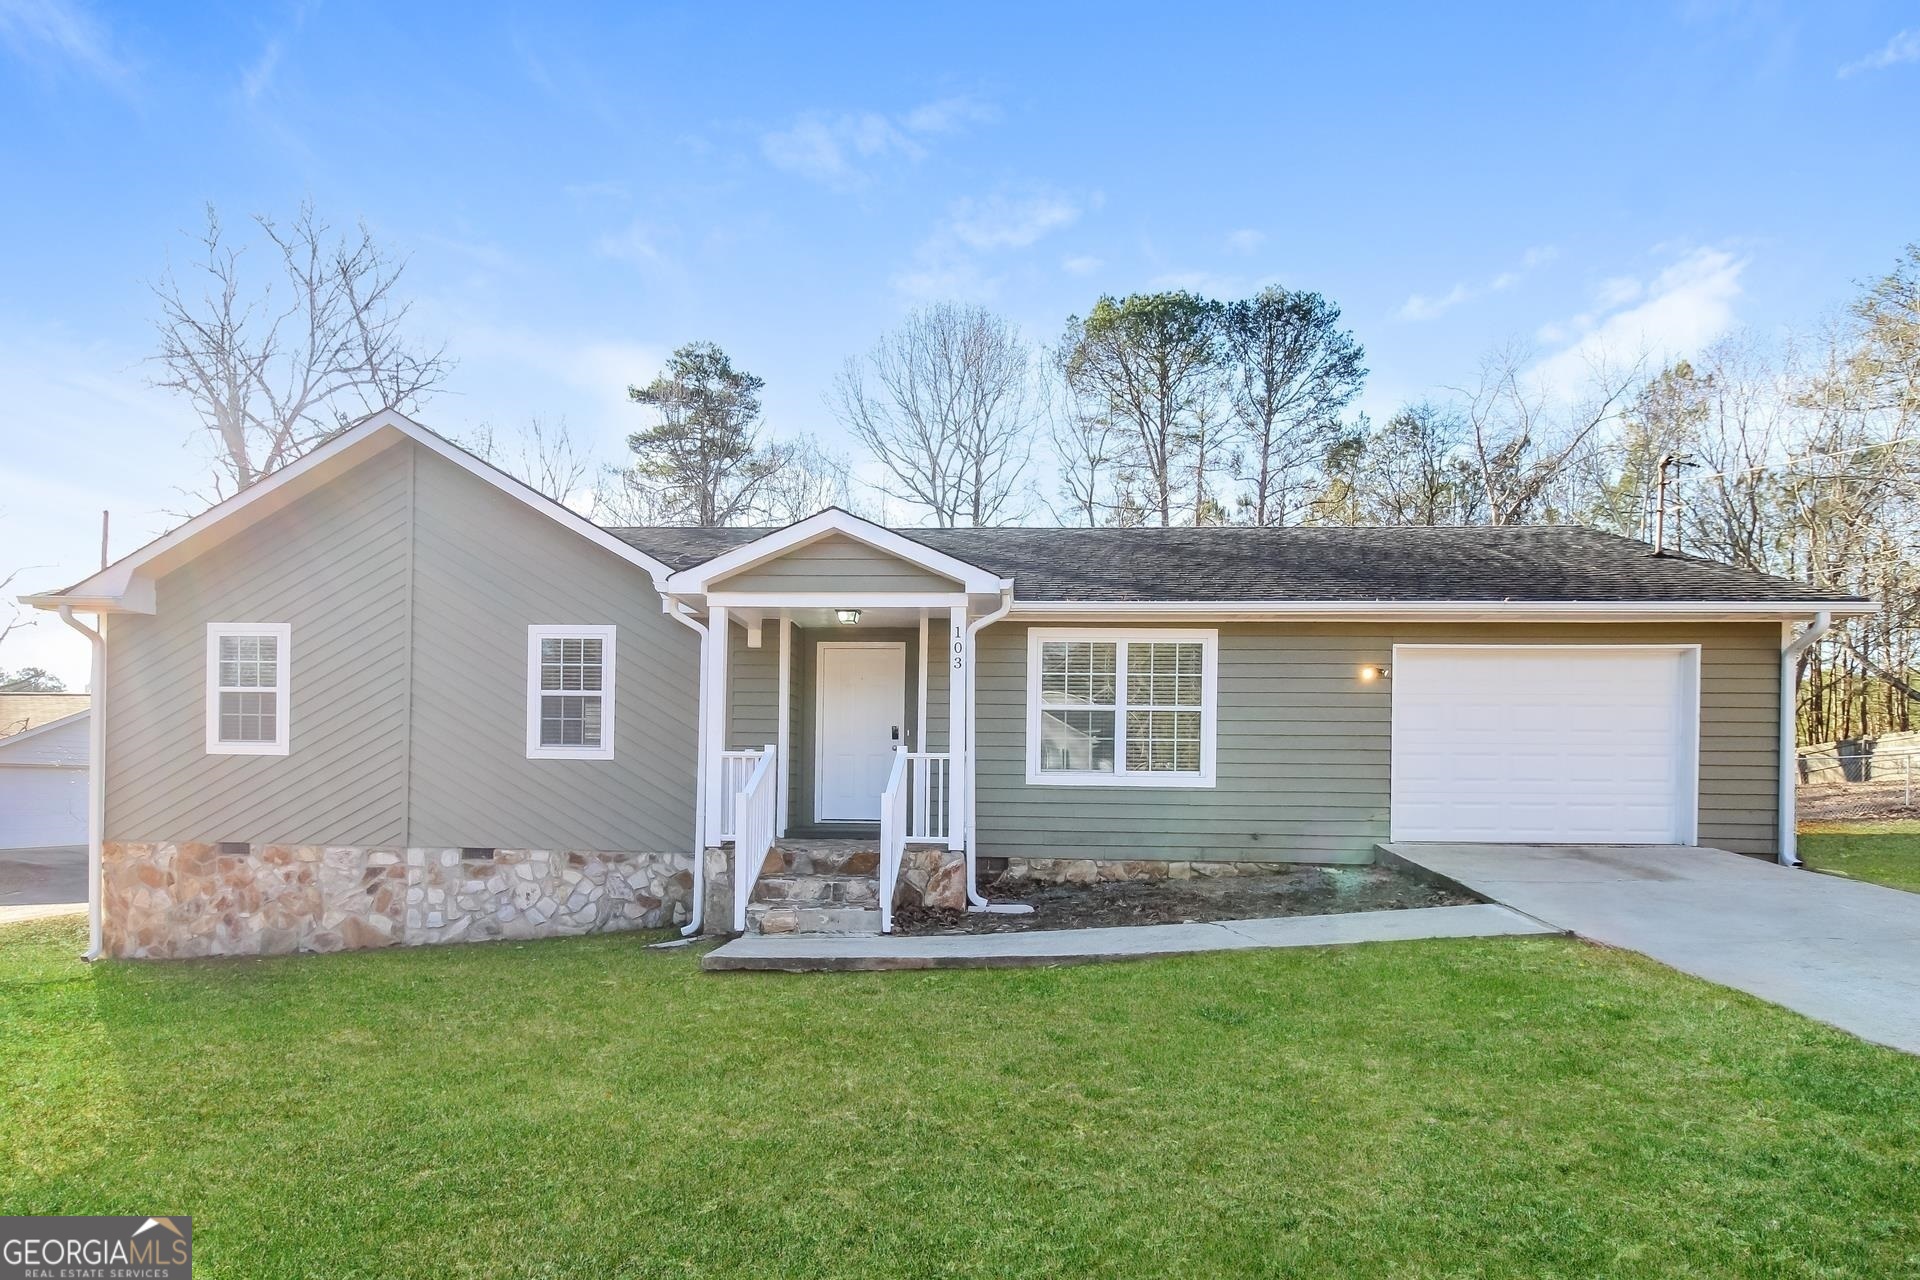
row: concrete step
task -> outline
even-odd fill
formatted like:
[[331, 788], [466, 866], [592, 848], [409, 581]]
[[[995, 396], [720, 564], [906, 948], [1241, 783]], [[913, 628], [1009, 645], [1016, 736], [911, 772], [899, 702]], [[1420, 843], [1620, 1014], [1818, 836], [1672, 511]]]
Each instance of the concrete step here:
[[756, 903], [814, 907], [847, 907], [876, 908], [878, 901], [878, 879], [875, 875], [775, 873], [764, 875], [755, 883], [750, 901]]
[[804, 907], [785, 904], [755, 902], [748, 905], [747, 935], [880, 935], [881, 919], [879, 909]]

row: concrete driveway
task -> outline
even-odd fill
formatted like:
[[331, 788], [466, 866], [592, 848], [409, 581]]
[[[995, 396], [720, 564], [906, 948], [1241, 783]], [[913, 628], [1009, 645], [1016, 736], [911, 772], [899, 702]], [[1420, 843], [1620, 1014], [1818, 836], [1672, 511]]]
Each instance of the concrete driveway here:
[[1711, 848], [1616, 846], [1510, 846], [1396, 842], [1379, 847], [1384, 853], [1446, 877], [1492, 900], [1595, 942], [1636, 950], [1677, 969], [1760, 997], [1879, 1043], [1920, 1055], [1920, 894], [1799, 870]]
[[0, 924], [85, 910], [87, 894], [87, 851], [84, 845], [25, 849], [0, 849]]

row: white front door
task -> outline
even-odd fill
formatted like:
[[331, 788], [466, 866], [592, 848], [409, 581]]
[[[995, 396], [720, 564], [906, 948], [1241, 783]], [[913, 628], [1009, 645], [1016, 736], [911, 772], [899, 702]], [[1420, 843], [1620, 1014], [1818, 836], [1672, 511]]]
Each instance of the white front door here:
[[882, 794], [888, 779], [894, 749], [905, 741], [906, 645], [898, 642], [820, 642], [817, 647], [815, 735], [816, 741], [816, 821], [879, 821]]
[[1687, 646], [1435, 646], [1396, 646], [1392, 669], [1391, 829], [1394, 840], [1506, 843], [1691, 844], [1695, 838], [1698, 723], [1698, 649]]

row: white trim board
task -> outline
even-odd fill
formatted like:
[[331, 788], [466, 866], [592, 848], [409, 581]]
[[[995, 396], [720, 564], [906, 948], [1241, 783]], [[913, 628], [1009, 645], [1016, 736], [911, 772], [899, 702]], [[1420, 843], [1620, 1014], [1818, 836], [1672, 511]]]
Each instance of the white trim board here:
[[1685, 621], [1801, 619], [1822, 611], [1848, 617], [1876, 615], [1882, 606], [1875, 602], [1815, 602], [1693, 601], [1611, 602], [1382, 600], [1374, 601], [1048, 601], [1016, 601], [1009, 616], [1023, 620], [1088, 620], [1187, 617], [1224, 620], [1257, 620], [1281, 617], [1302, 621], [1339, 621], [1343, 620], [1496, 622], [1501, 621]]

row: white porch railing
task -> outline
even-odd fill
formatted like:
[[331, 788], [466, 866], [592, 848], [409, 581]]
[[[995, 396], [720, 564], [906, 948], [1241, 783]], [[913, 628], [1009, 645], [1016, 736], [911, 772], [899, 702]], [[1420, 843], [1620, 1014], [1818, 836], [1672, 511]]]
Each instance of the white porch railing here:
[[909, 842], [950, 843], [952, 811], [951, 780], [952, 759], [951, 754], [916, 752], [907, 754], [908, 766], [906, 784], [909, 795], [906, 836]]
[[735, 840], [736, 801], [765, 753], [775, 750], [771, 746], [764, 749], [725, 751], [721, 753], [721, 770], [720, 783], [722, 799], [723, 828], [714, 843]]
[[909, 753], [903, 748], [897, 748], [887, 783], [881, 799], [880, 823], [879, 880], [878, 890], [882, 933], [891, 933], [893, 921], [893, 902], [901, 864], [908, 838], [909, 811], [907, 781]]
[[731, 803], [734, 850], [733, 861], [734, 931], [745, 932], [747, 904], [774, 842], [777, 829], [777, 791], [775, 773], [778, 751], [770, 743], [762, 752], [749, 753], [756, 757], [754, 766]]

